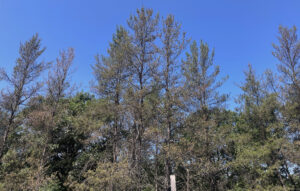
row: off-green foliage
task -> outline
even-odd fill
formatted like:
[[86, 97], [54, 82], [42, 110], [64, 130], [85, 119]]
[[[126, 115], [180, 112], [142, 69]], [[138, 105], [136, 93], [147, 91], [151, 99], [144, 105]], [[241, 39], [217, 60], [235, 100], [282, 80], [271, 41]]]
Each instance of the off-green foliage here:
[[[92, 84], [93, 93], [73, 91], [69, 77], [74, 57], [74, 50], [61, 51], [58, 58], [51, 66], [38, 60], [46, 49], [41, 47], [41, 42], [37, 35], [21, 45], [18, 59], [11, 75], [1, 68], [0, 79], [8, 82], [8, 87], [1, 90], [0, 103], [0, 190], [57, 191], [77, 190], [87, 191], [165, 191], [170, 189], [170, 174], [175, 174], [177, 191], [220, 191], [227, 190], [236, 191], [253, 190], [291, 191], [300, 189], [300, 109], [300, 45], [296, 28], [279, 28], [278, 43], [273, 44], [274, 50], [273, 54], [278, 60], [278, 75], [269, 71], [262, 75], [257, 75], [251, 65], [245, 73], [245, 80], [240, 84], [241, 94], [236, 100], [237, 109], [233, 110], [226, 109], [228, 95], [221, 93], [219, 89], [227, 79], [219, 77], [220, 69], [214, 62], [214, 50], [201, 40], [199, 46], [194, 40], [186, 51], [189, 41], [181, 26], [171, 14], [163, 19], [151, 9], [142, 8], [129, 18], [127, 27], [119, 26], [113, 36], [107, 52], [96, 56], [96, 62], [93, 68], [95, 80]], [[39, 77], [45, 69], [50, 69], [44, 84]]]

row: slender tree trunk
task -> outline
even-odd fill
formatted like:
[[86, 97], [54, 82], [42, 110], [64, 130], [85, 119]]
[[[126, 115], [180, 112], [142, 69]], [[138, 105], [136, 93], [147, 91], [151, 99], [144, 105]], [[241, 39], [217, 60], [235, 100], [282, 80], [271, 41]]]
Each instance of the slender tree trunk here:
[[10, 117], [8, 122], [9, 122], [5, 130], [2, 140], [2, 142], [0, 150], [0, 159], [2, 159], [3, 154], [4, 156], [4, 151], [5, 149], [8, 136], [8, 135], [10, 131], [10, 129], [13, 123], [13, 121], [15, 117], [15, 112], [14, 109], [11, 113]]
[[6, 146], [6, 143], [9, 131], [9, 127], [10, 126], [6, 127], [3, 137], [0, 151], [0, 159], [1, 159], [4, 153], [4, 150]]
[[290, 173], [288, 168], [289, 168], [285, 160], [284, 164], [285, 162], [285, 170], [291, 182], [295, 189], [295, 183], [293, 178]]
[[190, 180], [189, 169], [187, 169], [187, 176], [186, 187], [186, 191], [190, 191], [190, 183], [189, 185]]
[[135, 167], [136, 163], [136, 154], [137, 150], [136, 147], [136, 143], [137, 137], [136, 139], [137, 131], [137, 126], [134, 122], [133, 126], [132, 139], [132, 152], [131, 150], [132, 156], [132, 167]]
[[157, 160], [158, 154], [158, 143], [159, 145], [158, 137], [158, 133], [156, 133], [155, 146], [155, 191], [158, 191], [158, 158]]
[[166, 88], [165, 86], [166, 94], [166, 103], [167, 121], [167, 135], [166, 139], [167, 145], [167, 154], [165, 162], [165, 188], [166, 190], [170, 190], [170, 176], [171, 172], [170, 159], [170, 148], [171, 134], [171, 130], [172, 126], [171, 119], [172, 115], [171, 111], [172, 107], [170, 102], [171, 102], [169, 87], [169, 70], [170, 64], [169, 57], [167, 57], [167, 65], [165, 77], [167, 78], [165, 78]]
[[[115, 111], [114, 112], [115, 116], [114, 120], [113, 135], [113, 147], [112, 149], [113, 153], [113, 157], [112, 161], [113, 169], [115, 169], [115, 166], [117, 162], [117, 157], [118, 145], [117, 147], [118, 140], [118, 136], [119, 126], [118, 128], [119, 120], [119, 114], [118, 110], [120, 105], [119, 95], [118, 90], [115, 95], [114, 106]], [[115, 190], [114, 186], [115, 187], [113, 182], [115, 181], [113, 180], [111, 180], [110, 187], [110, 191], [114, 191]]]
[[284, 182], [280, 173], [281, 172], [277, 172], [277, 174], [279, 178], [282, 188], [283, 186], [284, 191], [288, 191], [287, 190], [285, 186]]
[[[117, 159], [117, 142], [116, 144], [117, 138], [117, 124], [114, 125], [113, 140], [113, 163], [112, 161], [113, 170], [115, 170], [115, 166]], [[114, 191], [114, 185], [113, 183], [114, 181], [111, 177], [110, 184], [110, 191]]]
[[119, 116], [119, 112], [118, 112], [120, 104], [119, 96], [120, 98], [118, 91], [115, 95], [115, 104], [114, 102], [115, 108], [115, 116], [113, 137], [113, 163], [116, 163], [117, 161], [117, 151], [118, 133]]
[[139, 136], [138, 141], [138, 162], [137, 160], [138, 164], [138, 180], [139, 184], [138, 187], [138, 191], [141, 191], [142, 189], [142, 175], [141, 166], [142, 158], [141, 160], [142, 145], [142, 140], [141, 136]]
[[170, 145], [171, 129], [171, 123], [168, 118], [167, 138], [167, 153], [166, 153], [167, 155], [165, 161], [165, 188], [166, 190], [170, 190], [170, 175], [171, 171], [170, 164]]
[[[143, 89], [144, 91], [143, 78], [143, 73], [144, 67], [142, 63], [141, 68], [141, 70], [139, 74], [140, 92], [139, 93], [140, 99], [139, 106], [139, 116], [138, 133], [138, 137], [137, 135], [138, 141], [138, 151], [137, 155], [138, 161], [137, 159], [138, 165], [137, 163], [138, 171], [138, 183], [139, 183], [138, 187], [138, 191], [141, 191], [142, 189], [142, 171], [141, 167], [142, 161], [142, 134], [144, 130], [144, 118], [143, 114], [144, 104], [144, 95]], [[143, 58], [142, 60], [144, 60]]]

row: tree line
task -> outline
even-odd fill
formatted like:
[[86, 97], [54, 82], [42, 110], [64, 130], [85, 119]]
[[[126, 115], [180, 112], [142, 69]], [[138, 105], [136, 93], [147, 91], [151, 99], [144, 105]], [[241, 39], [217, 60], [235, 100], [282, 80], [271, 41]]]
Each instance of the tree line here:
[[[113, 36], [106, 53], [95, 56], [95, 62], [92, 67], [94, 78], [90, 92], [75, 92], [70, 77], [75, 51], [71, 48], [61, 51], [55, 62], [41, 61], [40, 57], [46, 50], [37, 34], [27, 41], [20, 44], [19, 54], [12, 72], [8, 73], [3, 67], [0, 71], [0, 78], [7, 86], [1, 90], [0, 103], [0, 190], [58, 190], [161, 191], [170, 190], [170, 174], [176, 175], [177, 190], [189, 191], [256, 190], [300, 190], [300, 41], [297, 37], [297, 28], [279, 27], [277, 41], [273, 45], [273, 56], [278, 59], [277, 71], [267, 70], [263, 75], [257, 75], [250, 64], [244, 74], [244, 79], [240, 86], [241, 94], [235, 98], [238, 107], [233, 111], [226, 107], [229, 96], [218, 90], [229, 76], [219, 76], [220, 68], [214, 62], [214, 50], [207, 43], [194, 41], [187, 37], [181, 26], [172, 15], [161, 17], [151, 9], [141, 8], [128, 18], [127, 27], [119, 26]], [[46, 79], [41, 78], [47, 72]]]

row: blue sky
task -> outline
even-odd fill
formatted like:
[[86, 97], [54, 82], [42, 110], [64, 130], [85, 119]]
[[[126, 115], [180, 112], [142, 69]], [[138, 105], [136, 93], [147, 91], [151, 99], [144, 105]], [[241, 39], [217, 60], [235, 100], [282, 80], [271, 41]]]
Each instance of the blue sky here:
[[126, 25], [126, 21], [139, 7], [153, 8], [155, 12], [159, 12], [162, 17], [170, 13], [181, 23], [188, 36], [197, 41], [204, 40], [211, 46], [215, 48], [215, 63], [221, 67], [221, 76], [229, 75], [229, 79], [220, 91], [232, 94], [231, 98], [239, 94], [239, 89], [236, 84], [240, 83], [244, 80], [243, 72], [250, 62], [257, 72], [261, 73], [268, 68], [276, 70], [277, 61], [272, 55], [272, 42], [276, 42], [276, 37], [279, 25], [290, 26], [295, 25], [300, 28], [300, 0], [174, 0], [47, 0], [0, 0], [0, 66], [11, 71], [18, 55], [18, 49], [20, 42], [27, 40], [34, 34], [38, 32], [42, 40], [42, 44], [48, 48], [42, 58], [46, 61], [54, 61], [60, 50], [70, 47], [75, 48], [76, 57], [74, 64], [75, 71], [71, 79], [82, 89], [89, 89], [89, 82], [93, 79], [91, 65], [95, 63], [94, 56], [99, 53], [104, 55], [117, 25]]

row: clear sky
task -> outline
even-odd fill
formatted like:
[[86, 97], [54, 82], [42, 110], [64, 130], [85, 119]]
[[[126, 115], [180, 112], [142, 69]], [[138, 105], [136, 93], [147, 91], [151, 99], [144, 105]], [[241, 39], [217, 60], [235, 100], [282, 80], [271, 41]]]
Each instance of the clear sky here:
[[117, 25], [126, 25], [126, 21], [131, 14], [135, 14], [136, 9], [141, 7], [152, 8], [155, 12], [159, 12], [162, 17], [170, 13], [182, 24], [183, 30], [187, 32], [188, 36], [197, 41], [204, 40], [211, 46], [215, 48], [215, 63], [221, 67], [221, 76], [230, 75], [229, 79], [221, 90], [235, 97], [240, 91], [236, 84], [240, 83], [244, 80], [243, 72], [251, 62], [257, 72], [261, 73], [268, 68], [275, 70], [277, 62], [272, 55], [272, 42], [275, 42], [279, 24], [288, 27], [295, 25], [300, 29], [300, 0], [294, 0], [0, 0], [0, 66], [11, 71], [18, 55], [18, 49], [20, 42], [27, 40], [34, 34], [38, 32], [42, 40], [42, 44], [48, 48], [42, 58], [46, 61], [54, 61], [58, 54], [59, 50], [74, 47], [76, 56], [74, 65], [75, 71], [71, 79], [82, 89], [89, 89], [89, 82], [93, 78], [91, 66], [94, 62], [94, 56], [99, 53], [104, 55]]

